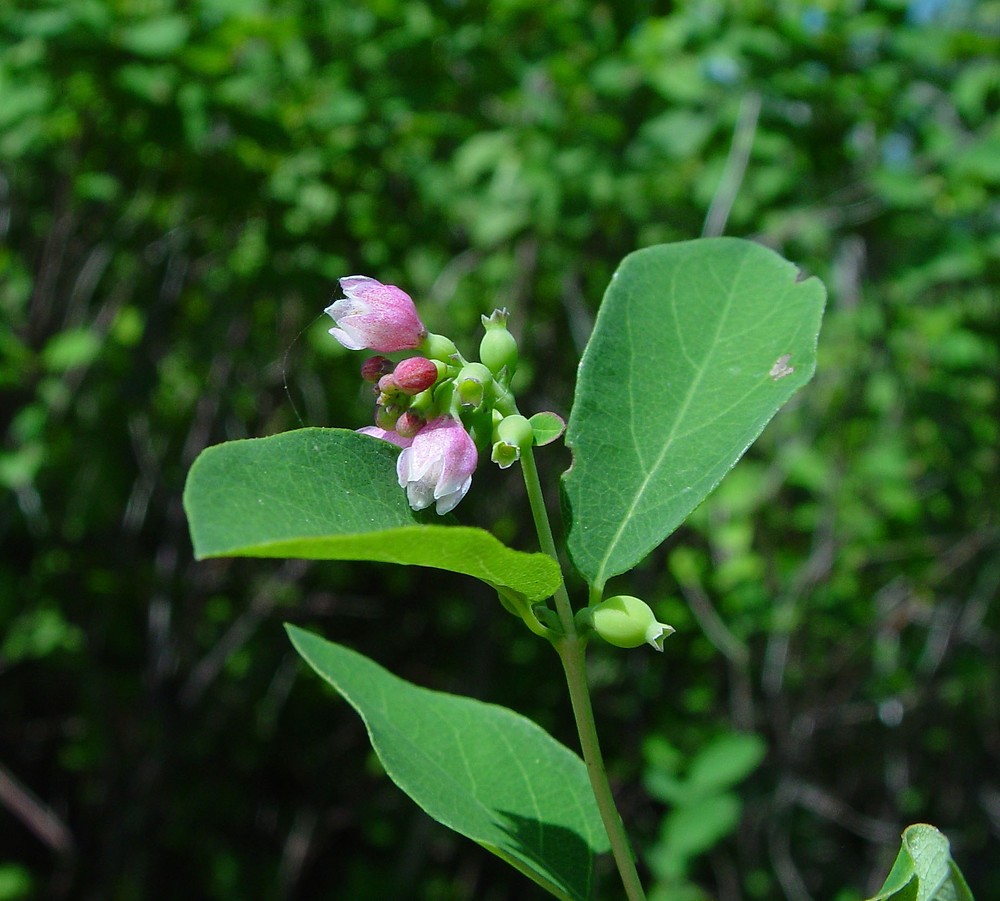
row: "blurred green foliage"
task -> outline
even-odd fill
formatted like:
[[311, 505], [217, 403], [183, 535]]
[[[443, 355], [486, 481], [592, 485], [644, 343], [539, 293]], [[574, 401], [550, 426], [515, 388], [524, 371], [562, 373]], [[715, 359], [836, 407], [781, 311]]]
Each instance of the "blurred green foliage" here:
[[644, 784], [651, 797], [666, 804], [669, 811], [663, 820], [657, 841], [648, 848], [646, 856], [656, 881], [650, 896], [661, 901], [699, 901], [707, 896], [702, 890], [687, 880], [690, 862], [713, 847], [723, 838], [737, 829], [741, 818], [741, 803], [733, 789], [757, 768], [766, 754], [766, 743], [756, 734], [735, 732], [708, 737], [681, 772], [681, 754], [660, 736], [652, 736], [643, 751], [647, 762]]
[[[317, 320], [338, 276], [361, 272], [408, 289], [430, 327], [475, 347], [480, 314], [508, 305], [525, 354], [518, 376], [527, 407], [568, 412], [576, 362], [610, 272], [636, 246], [697, 236], [707, 221], [775, 247], [831, 288], [818, 376], [682, 531], [644, 563], [627, 589], [657, 602], [659, 617], [679, 628], [663, 658], [609, 650], [593, 655], [598, 714], [640, 857], [654, 847], [669, 806], [643, 793], [643, 739], [660, 736], [690, 760], [718, 733], [756, 732], [769, 754], [743, 786], [740, 829], [690, 864], [686, 877], [717, 898], [857, 898], [881, 884], [908, 821], [939, 824], [979, 897], [1000, 897], [998, 416], [1000, 237], [1000, 5], [994, 0], [820, 0], [810, 2], [476, 2], [251, 0], [14, 0], [0, 8], [0, 541], [0, 893], [6, 898], [524, 898], [524, 880], [426, 820], [379, 773], [357, 721], [299, 672], [279, 622], [308, 622], [420, 683], [510, 704], [572, 742], [556, 659], [471, 581], [375, 567], [246, 561], [193, 564], [179, 498], [187, 466], [206, 444], [305, 425], [364, 425], [371, 411], [355, 369]], [[483, 468], [462, 515], [531, 550], [518, 480]], [[569, 462], [559, 450], [539, 457], [551, 478]]]

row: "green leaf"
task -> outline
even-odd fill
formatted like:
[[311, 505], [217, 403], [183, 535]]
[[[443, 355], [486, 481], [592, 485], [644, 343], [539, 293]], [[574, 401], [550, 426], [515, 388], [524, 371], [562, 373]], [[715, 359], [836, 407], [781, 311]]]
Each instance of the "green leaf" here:
[[122, 29], [119, 35], [119, 42], [122, 47], [137, 54], [148, 57], [166, 57], [174, 54], [184, 46], [190, 34], [190, 26], [188, 21], [182, 14], [158, 17], [136, 22]]
[[539, 412], [529, 418], [529, 422], [532, 428], [535, 445], [544, 446], [558, 439], [565, 432], [566, 425], [562, 418], [553, 412]]
[[719, 736], [700, 749], [691, 761], [683, 778], [676, 775], [676, 762], [664, 761], [658, 764], [651, 761], [644, 778], [647, 791], [654, 797], [676, 808], [687, 806], [699, 808], [707, 800], [733, 787], [750, 775], [760, 764], [766, 753], [766, 744], [758, 735], [750, 733], [732, 733]]
[[924, 823], [908, 826], [903, 832], [901, 849], [881, 891], [869, 901], [974, 901], [972, 893], [958, 867], [951, 858], [949, 842], [945, 836], [933, 826]]
[[364, 722], [373, 746], [388, 776], [435, 820], [483, 845], [561, 899], [592, 898], [594, 856], [609, 849], [583, 761], [530, 720], [506, 708], [415, 686], [398, 678], [364, 656], [288, 624], [287, 632], [298, 653], [353, 706]]
[[42, 362], [47, 370], [60, 373], [91, 364], [100, 352], [101, 340], [99, 336], [87, 328], [72, 328], [57, 334], [49, 340], [42, 352]]
[[664, 820], [661, 837], [661, 847], [659, 853], [682, 864], [679, 869], [683, 872], [686, 861], [710, 849], [738, 827], [742, 805], [735, 795], [727, 793], [707, 798], [698, 805], [682, 806], [671, 810]]
[[717, 738], [702, 748], [691, 763], [688, 775], [689, 789], [703, 795], [721, 791], [736, 785], [750, 775], [759, 765], [766, 754], [767, 746], [758, 735], [749, 733], [731, 733]]
[[825, 291], [818, 279], [797, 280], [797, 268], [763, 246], [737, 239], [715, 238], [647, 248], [627, 256], [611, 279], [581, 364], [566, 440], [573, 453], [573, 465], [563, 478], [570, 554], [579, 571], [600, 589], [610, 577], [629, 570], [682, 522], [733, 466], [778, 409], [812, 375]]
[[425, 517], [412, 512], [396, 479], [395, 462], [400, 450], [387, 442], [347, 430], [307, 428], [266, 438], [230, 442], [205, 449], [191, 468], [183, 496], [196, 557], [244, 556], [375, 561], [434, 567], [474, 576], [493, 586], [507, 589], [535, 602], [551, 596], [562, 580], [557, 563], [544, 554], [519, 552], [506, 547], [491, 534], [478, 528], [421, 524]]

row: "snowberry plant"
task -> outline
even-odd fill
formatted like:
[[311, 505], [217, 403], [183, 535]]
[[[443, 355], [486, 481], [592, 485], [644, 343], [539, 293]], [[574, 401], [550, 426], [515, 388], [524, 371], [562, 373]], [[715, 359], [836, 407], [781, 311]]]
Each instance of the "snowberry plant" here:
[[[293, 646], [359, 713], [388, 775], [431, 816], [501, 857], [559, 899], [595, 897], [595, 859], [610, 851], [628, 899], [645, 897], [635, 859], [606, 774], [588, 690], [585, 655], [589, 642], [606, 642], [631, 654], [662, 649], [673, 628], [657, 619], [657, 599], [605, 593], [609, 580], [627, 573], [669, 535], [724, 477], [780, 407], [812, 376], [825, 293], [823, 285], [761, 245], [734, 239], [716, 238], [648, 248], [627, 256], [611, 279], [583, 357], [568, 425], [555, 412], [520, 410], [513, 385], [520, 352], [502, 309], [485, 318], [477, 358], [466, 356], [465, 343], [427, 330], [411, 297], [399, 288], [359, 274], [339, 280], [343, 295], [328, 307], [333, 340], [361, 354], [360, 376], [373, 386], [374, 422], [356, 430], [311, 428], [211, 447], [202, 453], [190, 471], [184, 499], [197, 557], [246, 556], [375, 561], [440, 568], [480, 579], [496, 590], [499, 603], [560, 656], [578, 733], [580, 755], [516, 712], [484, 702], [416, 687], [354, 651], [296, 626], [286, 627]], [[473, 487], [477, 468], [489, 465], [521, 474], [539, 544], [536, 551], [510, 549], [484, 528], [459, 524], [454, 510]], [[880, 899], [927, 898], [935, 880], [960, 900], [971, 896], [949, 861], [946, 841], [933, 827], [912, 827]], [[562, 477], [562, 551], [556, 542], [535, 462], [535, 451], [563, 436], [573, 461]], [[568, 559], [579, 578], [565, 579], [562, 561]], [[571, 598], [567, 585], [583, 582], [586, 590]]]

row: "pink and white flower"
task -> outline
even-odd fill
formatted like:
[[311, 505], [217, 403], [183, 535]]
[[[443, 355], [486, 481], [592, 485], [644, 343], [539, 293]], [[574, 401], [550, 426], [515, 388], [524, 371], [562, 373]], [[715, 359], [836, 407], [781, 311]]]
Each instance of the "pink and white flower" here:
[[411, 297], [396, 286], [383, 284], [369, 277], [357, 275], [340, 279], [340, 285], [346, 296], [327, 307], [325, 311], [337, 324], [328, 331], [346, 348], [352, 350], [370, 349], [385, 353], [417, 348], [428, 333], [420, 320]]
[[404, 448], [397, 461], [397, 473], [401, 487], [406, 489], [408, 502], [413, 510], [422, 510], [435, 503], [436, 512], [442, 515], [451, 511], [462, 499], [469, 489], [478, 461], [478, 454], [475, 444], [460, 422], [448, 416], [442, 416], [430, 422], [417, 433], [409, 447]]
[[413, 439], [399, 435], [397, 432], [384, 429], [377, 426], [368, 426], [356, 430], [357, 432], [389, 442], [401, 448], [408, 448], [412, 443]]

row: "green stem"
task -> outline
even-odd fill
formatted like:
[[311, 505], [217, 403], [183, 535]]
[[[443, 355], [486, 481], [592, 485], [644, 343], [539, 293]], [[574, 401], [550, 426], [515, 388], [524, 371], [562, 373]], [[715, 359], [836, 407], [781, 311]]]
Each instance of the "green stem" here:
[[615, 802], [607, 775], [599, 742], [587, 681], [584, 648], [584, 641], [575, 634], [556, 646], [563, 664], [580, 742], [590, 781], [627, 897], [631, 901], [644, 901], [645, 895], [635, 865], [629, 840]]
[[[556, 547], [545, 506], [543, 493], [533, 455], [533, 450], [530, 446], [521, 449], [521, 466], [530, 506], [541, 549], [554, 560], [559, 563]], [[554, 594], [557, 613], [564, 632], [567, 637], [576, 635], [572, 606], [563, 580]]]
[[[571, 604], [565, 587], [562, 583], [554, 595], [557, 612], [565, 634], [553, 643], [562, 661], [583, 756], [594, 795], [610, 842], [613, 855], [629, 901], [644, 901], [645, 895], [635, 865], [630, 844], [609, 783], [599, 742], [586, 673], [585, 649], [586, 641], [577, 633]], [[530, 506], [541, 548], [558, 563], [558, 558], [531, 447], [522, 448], [521, 463]]]

